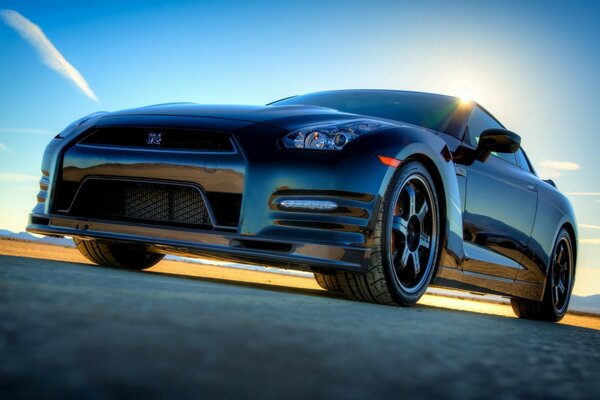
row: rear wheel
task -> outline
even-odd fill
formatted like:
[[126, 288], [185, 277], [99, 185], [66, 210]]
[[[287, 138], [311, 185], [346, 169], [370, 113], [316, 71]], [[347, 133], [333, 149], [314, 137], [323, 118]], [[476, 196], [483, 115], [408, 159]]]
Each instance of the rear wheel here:
[[335, 292], [343, 292], [340, 286], [336, 275], [330, 274], [314, 273], [315, 279], [319, 286], [328, 291]]
[[554, 248], [548, 273], [546, 280], [546, 286], [543, 300], [539, 302], [525, 299], [511, 299], [511, 303], [513, 310], [518, 317], [522, 318], [558, 322], [563, 318], [567, 310], [573, 286], [574, 274], [574, 256], [572, 242], [570, 236], [564, 228], [559, 233]]
[[77, 238], [73, 238], [75, 244], [79, 251], [89, 260], [97, 264], [122, 268], [140, 270], [148, 268], [159, 262], [165, 255], [149, 252], [139, 246], [93, 240], [84, 240]]
[[433, 181], [427, 169], [420, 162], [412, 161], [404, 164], [395, 176], [381, 205], [375, 230], [375, 238], [370, 259], [370, 267], [367, 273], [338, 272], [338, 282], [346, 295], [354, 299], [385, 304], [412, 305], [420, 299], [429, 285], [435, 271], [438, 258], [440, 237], [440, 212], [437, 195]]

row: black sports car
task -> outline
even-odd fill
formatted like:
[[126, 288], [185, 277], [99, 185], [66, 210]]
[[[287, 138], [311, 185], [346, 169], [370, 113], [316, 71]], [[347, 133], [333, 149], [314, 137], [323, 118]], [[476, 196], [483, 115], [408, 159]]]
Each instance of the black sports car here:
[[205, 106], [183, 103], [158, 105], [110, 113], [96, 113], [74, 122], [50, 142], [44, 155], [38, 202], [30, 216], [28, 231], [51, 236], [71, 235], [82, 254], [98, 264], [137, 269], [150, 268], [168, 253], [255, 263], [314, 272], [317, 282], [326, 290], [339, 291], [354, 299], [385, 304], [409, 305], [418, 301], [429, 285], [510, 296], [514, 311], [520, 317], [559, 321], [567, 310], [575, 274], [577, 234], [574, 214], [570, 203], [551, 182], [539, 179], [521, 146], [519, 136], [509, 131], [480, 105], [448, 96], [411, 92], [376, 90], [346, 90], [315, 93], [283, 99], [265, 106]]

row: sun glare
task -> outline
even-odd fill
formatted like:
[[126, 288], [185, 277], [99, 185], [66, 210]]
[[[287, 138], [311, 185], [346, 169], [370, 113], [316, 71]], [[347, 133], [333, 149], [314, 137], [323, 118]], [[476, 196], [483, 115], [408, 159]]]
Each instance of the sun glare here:
[[468, 91], [462, 90], [464, 91], [460, 91], [458, 96], [460, 99], [462, 103], [470, 103], [472, 100], [473, 102], [473, 97], [471, 93]]

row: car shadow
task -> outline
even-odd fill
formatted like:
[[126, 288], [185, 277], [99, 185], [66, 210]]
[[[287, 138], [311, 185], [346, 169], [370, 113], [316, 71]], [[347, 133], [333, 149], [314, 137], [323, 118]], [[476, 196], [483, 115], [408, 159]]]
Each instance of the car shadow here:
[[408, 310], [412, 312], [440, 312], [449, 313], [457, 316], [462, 315], [476, 315], [482, 318], [492, 318], [505, 323], [514, 323], [518, 326], [533, 324], [539, 328], [550, 327], [554, 329], [582, 329], [587, 331], [596, 329], [591, 328], [564, 324], [553, 324], [541, 321], [521, 320], [514, 317], [492, 313], [458, 309], [442, 306], [419, 304], [409, 307], [389, 306], [359, 302], [347, 298], [344, 294], [331, 292], [321, 289], [312, 289], [272, 283], [257, 282], [192, 275], [161, 271], [144, 270], [140, 271], [71, 261], [49, 260], [45, 259], [6, 255], [0, 255], [0, 272], [3, 264], [12, 264], [11, 260], [17, 263], [21, 260], [25, 261], [38, 260], [48, 267], [55, 268], [68, 267], [101, 270], [108, 270], [121, 274], [132, 274], [146, 276], [161, 276], [188, 282], [199, 282], [255, 289], [295, 295], [327, 298], [355, 304], [361, 307], [384, 307], [386, 311], [391, 312], [395, 309]]

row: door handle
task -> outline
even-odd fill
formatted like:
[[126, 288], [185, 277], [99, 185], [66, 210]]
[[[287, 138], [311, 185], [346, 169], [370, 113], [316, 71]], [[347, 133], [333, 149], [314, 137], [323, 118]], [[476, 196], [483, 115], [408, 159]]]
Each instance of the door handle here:
[[528, 190], [532, 191], [536, 191], [536, 186], [532, 184], [527, 184], [526, 186]]

